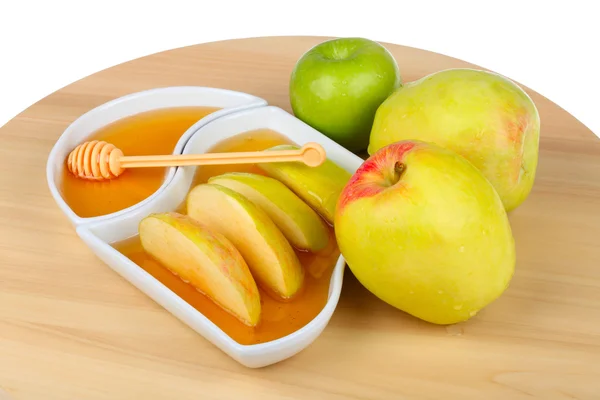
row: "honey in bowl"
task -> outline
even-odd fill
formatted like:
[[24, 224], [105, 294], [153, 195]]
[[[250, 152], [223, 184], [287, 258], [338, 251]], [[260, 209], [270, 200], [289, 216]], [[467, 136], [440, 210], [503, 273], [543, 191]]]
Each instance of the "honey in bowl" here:
[[[174, 107], [145, 112], [121, 119], [98, 130], [86, 140], [100, 140], [113, 144], [127, 156], [172, 154], [177, 143], [183, 134], [199, 120], [220, 109], [212, 107]], [[159, 189], [165, 178], [168, 168], [141, 168], [129, 169], [116, 179], [103, 181], [89, 181], [74, 176], [65, 167], [60, 188], [63, 198], [76, 215], [83, 218], [105, 215], [125, 209], [147, 198]]]
[[[340, 254], [335, 239], [332, 226], [325, 222], [329, 239], [326, 247], [316, 252], [311, 252], [294, 247], [294, 251], [305, 273], [301, 289], [290, 299], [283, 299], [259, 284], [261, 311], [260, 322], [254, 328], [246, 325], [207, 296], [163, 266], [142, 247], [139, 235], [114, 245], [115, 248], [149, 273], [218, 326], [235, 341], [241, 344], [248, 345], [268, 342], [288, 335], [303, 327], [316, 317], [327, 303], [331, 275]], [[257, 151], [281, 144], [291, 144], [285, 137], [271, 130], [258, 130], [244, 133], [223, 141], [211, 149], [210, 152]], [[206, 183], [210, 178], [229, 172], [249, 172], [257, 174], [267, 175], [254, 164], [243, 165], [199, 166], [197, 170], [192, 188], [199, 184]], [[181, 207], [177, 212], [186, 213], [185, 207]]]

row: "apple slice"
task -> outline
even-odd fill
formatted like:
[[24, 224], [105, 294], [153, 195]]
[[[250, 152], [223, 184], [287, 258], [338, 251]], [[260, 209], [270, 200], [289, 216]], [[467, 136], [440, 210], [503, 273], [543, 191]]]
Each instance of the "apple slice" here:
[[301, 288], [304, 278], [304, 272], [292, 247], [283, 234], [264, 211], [244, 196], [224, 186], [206, 183], [198, 185], [190, 191], [187, 200], [187, 211], [190, 216], [225, 236], [234, 244], [246, 261], [252, 274], [259, 284], [283, 298], [291, 298]]
[[[309, 167], [304, 164], [295, 162], [259, 163], [258, 166], [272, 177], [280, 181], [287, 186], [331, 224], [333, 224], [336, 206], [339, 196], [347, 182], [350, 180], [351, 174], [328, 159], [318, 167]], [[298, 145], [279, 145], [270, 148], [267, 150], [288, 150], [299, 149]]]
[[202, 225], [188, 216], [176, 213], [150, 214], [139, 223], [139, 236], [144, 250], [172, 272], [204, 294], [248, 326], [256, 326], [260, 318], [261, 310], [260, 295], [257, 286], [245, 261], [233, 244], [222, 235]]
[[326, 247], [329, 241], [329, 232], [326, 225], [316, 212], [287, 187], [276, 179], [253, 173], [233, 172], [210, 178], [208, 182], [227, 187], [243, 195], [265, 211], [292, 245], [299, 249], [316, 252]]

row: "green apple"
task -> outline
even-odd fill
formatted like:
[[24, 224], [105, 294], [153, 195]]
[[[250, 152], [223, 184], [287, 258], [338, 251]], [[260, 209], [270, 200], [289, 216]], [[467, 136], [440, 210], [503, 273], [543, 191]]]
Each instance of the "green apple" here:
[[341, 194], [335, 216], [335, 234], [341, 252], [354, 275], [372, 293], [389, 304], [425, 321], [438, 324], [451, 324], [467, 320], [500, 296], [508, 286], [513, 275], [515, 264], [515, 245], [506, 211], [495, 189], [479, 170], [463, 157], [447, 149], [431, 143], [416, 141], [401, 141], [386, 146], [371, 156], [356, 172]]
[[[270, 176], [280, 181], [284, 184], [322, 216], [328, 223], [333, 224], [335, 209], [339, 195], [350, 178], [351, 174], [327, 158], [324, 163], [317, 167], [310, 167], [304, 164], [296, 162], [258, 163], [258, 167], [265, 171]], [[301, 148], [296, 145], [277, 145], [266, 150], [295, 150]]]
[[290, 82], [290, 101], [295, 116], [349, 150], [356, 152], [365, 150], [368, 144], [369, 134], [377, 107], [402, 83], [398, 66], [394, 58], [385, 47], [376, 42], [362, 38], [340, 38], [323, 42], [308, 50], [297, 62], [292, 72]]
[[273, 178], [253, 173], [231, 172], [210, 178], [207, 182], [227, 187], [241, 194], [265, 211], [292, 245], [298, 249], [314, 252], [318, 252], [327, 246], [329, 239], [329, 230], [317, 213], [281, 182]]
[[257, 283], [285, 299], [293, 297], [301, 288], [304, 280], [304, 272], [292, 247], [285, 237], [266, 213], [244, 196], [226, 187], [209, 183], [198, 185], [192, 189], [188, 195], [186, 203], [188, 215], [223, 235], [233, 243], [248, 264], [249, 268]]
[[432, 74], [416, 81], [408, 83], [391, 95], [378, 109], [372, 129], [368, 151], [372, 154], [388, 144], [403, 140], [415, 139], [434, 143], [452, 150], [465, 157], [481, 170], [498, 192], [507, 211], [515, 210], [528, 196], [534, 183], [537, 166], [540, 129], [540, 119], [535, 104], [521, 88], [511, 81], [497, 74], [473, 69], [451, 69]]
[[156, 213], [144, 218], [139, 225], [139, 236], [144, 250], [168, 269], [211, 299], [246, 325], [257, 326], [261, 312], [261, 301], [257, 286], [245, 261], [233, 244], [222, 235], [202, 225], [188, 216], [176, 213]]

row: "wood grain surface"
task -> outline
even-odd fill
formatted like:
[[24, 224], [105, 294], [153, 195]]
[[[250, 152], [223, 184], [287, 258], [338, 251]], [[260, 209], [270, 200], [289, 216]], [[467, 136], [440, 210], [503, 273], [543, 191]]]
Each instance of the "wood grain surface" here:
[[[145, 89], [175, 85], [204, 85], [243, 91], [265, 98], [269, 103], [291, 111], [288, 99], [288, 78], [294, 64], [303, 52], [326, 38], [276, 37], [218, 42], [173, 50], [122, 64], [80, 80], [37, 102], [0, 129], [0, 388], [15, 400], [52, 399], [442, 399], [600, 399], [600, 140], [567, 112], [538, 94], [529, 91], [540, 112], [542, 124], [539, 167], [534, 190], [526, 202], [510, 215], [517, 246], [517, 270], [511, 285], [503, 296], [467, 323], [447, 328], [424, 323], [384, 304], [359, 285], [348, 269], [338, 309], [321, 337], [305, 351], [284, 362], [259, 370], [245, 369], [157, 305], [97, 259], [77, 236], [50, 196], [44, 175], [48, 152], [64, 129], [81, 114], [116, 97]], [[397, 59], [405, 82], [438, 70], [473, 65], [441, 55], [394, 45], [386, 45]], [[567, 77], [557, 77], [557, 84], [565, 84]]]

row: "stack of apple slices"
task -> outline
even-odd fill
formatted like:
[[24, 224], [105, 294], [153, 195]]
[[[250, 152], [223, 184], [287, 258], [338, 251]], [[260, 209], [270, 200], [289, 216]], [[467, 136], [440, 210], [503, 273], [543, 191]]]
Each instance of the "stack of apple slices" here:
[[[315, 253], [327, 248], [331, 239], [327, 224], [332, 224], [336, 204], [342, 190], [350, 178], [350, 174], [328, 159], [324, 164], [314, 168], [298, 163], [276, 163], [259, 165], [269, 176], [239, 172], [229, 173], [213, 177], [206, 183], [198, 185], [191, 190], [186, 201], [187, 215], [172, 212], [151, 215], [142, 220], [139, 227], [140, 240], [145, 251], [173, 273], [179, 276], [249, 327], [258, 325], [261, 313], [259, 286], [283, 301], [290, 301], [301, 289], [304, 282], [305, 272], [294, 249]], [[274, 146], [272, 149], [299, 148], [292, 145]]]

